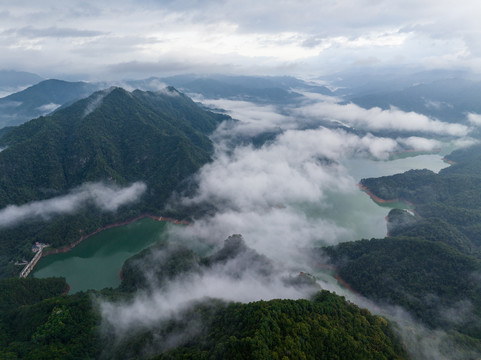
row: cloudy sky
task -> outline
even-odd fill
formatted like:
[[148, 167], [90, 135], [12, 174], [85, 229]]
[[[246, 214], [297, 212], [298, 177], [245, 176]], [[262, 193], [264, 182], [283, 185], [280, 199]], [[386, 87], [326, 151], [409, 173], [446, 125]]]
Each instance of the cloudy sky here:
[[450, 0], [205, 0], [118, 0], [114, 1], [0, 0], [0, 68], [32, 71], [46, 77], [62, 74], [88, 74], [92, 77], [103, 78], [110, 77], [163, 75], [186, 72], [205, 72], [255, 74], [287, 74], [310, 77], [335, 71], [351, 66], [405, 65], [429, 68], [445, 68], [462, 67], [481, 71], [480, 27], [481, 3], [475, 0], [454, 1]]

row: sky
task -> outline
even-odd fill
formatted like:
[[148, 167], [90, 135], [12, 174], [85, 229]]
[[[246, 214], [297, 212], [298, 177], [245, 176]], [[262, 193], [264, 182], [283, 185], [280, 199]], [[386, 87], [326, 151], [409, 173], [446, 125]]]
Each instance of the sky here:
[[45, 77], [53, 77], [66, 74], [95, 79], [137, 78], [182, 73], [224, 73], [262, 75], [286, 74], [307, 78], [312, 78], [352, 67], [367, 66], [402, 66], [426, 69], [461, 68], [481, 72], [481, 28], [479, 24], [481, 3], [475, 0], [454, 1], [450, 0], [231, 0], [118, 0], [114, 1], [0, 0], [0, 69], [13, 69], [33, 72]]

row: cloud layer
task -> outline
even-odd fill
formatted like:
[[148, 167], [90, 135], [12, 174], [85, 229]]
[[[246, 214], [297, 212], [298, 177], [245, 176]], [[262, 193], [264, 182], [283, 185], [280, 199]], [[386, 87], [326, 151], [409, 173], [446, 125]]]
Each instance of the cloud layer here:
[[[252, 104], [244, 101], [204, 100], [210, 106], [227, 109], [237, 121], [223, 124], [213, 135], [216, 147], [213, 161], [201, 168], [194, 180], [197, 185], [195, 193], [188, 196], [180, 194], [172, 200], [172, 206], [211, 210], [199, 215], [190, 226], [170, 228], [170, 238], [193, 247], [216, 249], [231, 234], [241, 232], [248, 246], [272, 261], [279, 276], [263, 277], [249, 271], [235, 271], [236, 277], [229, 275], [238, 264], [228, 263], [217, 268], [173, 280], [160, 289], [154, 283], [150, 291], [135, 296], [131, 301], [119, 303], [101, 302], [104, 321], [122, 334], [132, 329], [151, 326], [157, 322], [173, 317], [196, 301], [211, 297], [232, 301], [250, 301], [277, 298], [297, 298], [307, 296], [308, 292], [287, 286], [282, 281], [282, 275], [310, 271], [319, 274], [318, 282], [323, 288], [335, 291], [382, 314], [392, 314], [392, 309], [379, 308], [342, 288], [331, 276], [318, 271], [307, 259], [305, 250], [317, 246], [330, 245], [360, 239], [360, 226], [367, 226], [366, 235], [371, 237], [380, 219], [381, 237], [385, 234], [385, 211], [377, 218], [367, 211], [364, 203], [358, 209], [353, 200], [360, 193], [355, 180], [343, 163], [352, 158], [387, 159], [391, 153], [408, 149], [427, 151], [440, 147], [441, 143], [429, 137], [434, 135], [453, 136], [457, 140], [463, 140], [469, 130], [466, 126], [449, 124], [414, 113], [407, 113], [397, 110], [364, 109], [351, 104], [340, 104], [337, 99], [311, 96], [310, 102], [299, 109]], [[264, 134], [266, 132], [276, 133], [269, 140], [256, 146], [238, 140]], [[431, 342], [420, 343], [419, 339], [411, 339], [419, 351], [429, 352], [428, 346], [437, 346]], [[394, 135], [390, 137], [375, 136], [368, 131], [385, 130]], [[345, 124], [342, 128], [332, 124]], [[354, 132], [353, 127], [364, 130]], [[417, 335], [426, 330], [421, 327]], [[330, 123], [330, 128], [320, 125]], [[413, 135], [420, 132], [427, 136]]]
[[24, 205], [10, 205], [0, 210], [0, 229], [2, 228], [14, 226], [26, 220], [48, 220], [55, 216], [66, 214], [73, 214], [81, 207], [87, 205], [93, 205], [102, 211], [107, 211], [111, 212], [115, 211], [122, 206], [137, 201], [146, 189], [146, 185], [140, 182], [136, 182], [129, 186], [124, 188], [110, 186], [100, 183], [93, 183], [85, 184], [71, 191], [69, 194], [45, 200], [31, 202]]
[[67, 4], [52, 0], [42, 1], [23, 0], [9, 3], [0, 14], [0, 44], [3, 50], [0, 68], [19, 68], [40, 73], [45, 76], [53, 76], [57, 73], [87, 73], [112, 77], [119, 77], [188, 72], [220, 72], [316, 75], [354, 65], [414, 65], [430, 68], [469, 67], [479, 71], [481, 64], [480, 30], [478, 24], [480, 4], [473, 0], [464, 1], [461, 7], [447, 0], [440, 1], [424, 0], [407, 4], [402, 1], [343, 0], [334, 2], [302, 1], [221, 1], [136, 1], [128, 0], [97, 2], [91, 0]]
[[377, 107], [366, 109], [351, 103], [346, 105], [330, 102], [325, 102], [321, 101], [310, 105], [304, 106], [297, 111], [302, 115], [308, 117], [322, 117], [346, 123], [353, 127], [372, 131], [389, 130], [404, 132], [415, 132], [428, 133], [440, 135], [448, 135], [461, 137], [468, 135], [469, 129], [466, 125], [447, 123], [413, 112], [405, 112], [394, 107], [388, 110], [384, 110]]

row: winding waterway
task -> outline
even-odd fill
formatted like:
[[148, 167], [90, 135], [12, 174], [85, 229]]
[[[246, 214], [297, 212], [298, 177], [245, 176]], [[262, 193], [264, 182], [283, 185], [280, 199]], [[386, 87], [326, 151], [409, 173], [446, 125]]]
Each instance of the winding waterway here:
[[[86, 239], [72, 250], [66, 253], [51, 255], [41, 259], [34, 271], [33, 276], [41, 278], [56, 276], [64, 276], [71, 287], [71, 293], [92, 289], [101, 289], [107, 287], [117, 287], [120, 283], [119, 272], [125, 260], [158, 241], [164, 241], [166, 237], [166, 227], [174, 225], [145, 218], [130, 224], [103, 231]], [[388, 209], [376, 203], [366, 194], [358, 189], [356, 185], [362, 178], [384, 176], [402, 172], [412, 169], [421, 169], [426, 168], [436, 172], [449, 165], [443, 162], [441, 155], [422, 155], [418, 156], [386, 161], [376, 161], [368, 159], [347, 159], [343, 164], [353, 179], [351, 192], [341, 193], [327, 193], [327, 199], [328, 207], [318, 207], [310, 205], [301, 206], [303, 211], [310, 217], [328, 219], [345, 229], [349, 229], [339, 241], [351, 241], [363, 238], [382, 237], [386, 236], [386, 228], [385, 217], [388, 213]]]

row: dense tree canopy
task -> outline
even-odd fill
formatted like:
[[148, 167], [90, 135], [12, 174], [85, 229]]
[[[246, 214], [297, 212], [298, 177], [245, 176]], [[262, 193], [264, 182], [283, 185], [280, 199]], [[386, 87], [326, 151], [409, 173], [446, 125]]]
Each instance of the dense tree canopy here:
[[82, 208], [73, 215], [58, 216], [49, 222], [31, 220], [23, 223], [21, 227], [4, 228], [0, 234], [0, 278], [14, 274], [16, 270], [9, 261], [33, 257], [29, 249], [33, 241], [41, 241], [59, 247], [73, 242], [104, 225], [131, 218], [147, 212], [159, 213], [171, 193], [210, 159], [213, 147], [208, 135], [226, 116], [203, 110], [189, 98], [173, 88], [166, 89], [164, 93], [157, 93], [137, 91], [130, 93], [120, 88], [112, 88], [92, 95], [48, 117], [40, 117], [10, 130], [0, 138], [0, 147], [8, 146], [0, 155], [0, 208], [12, 203], [19, 205], [36, 200], [41, 200], [64, 194], [68, 191], [86, 182], [103, 182], [108, 185], [126, 186], [140, 180], [147, 185], [147, 191], [135, 205], [120, 208], [117, 212], [101, 212], [92, 206]]

